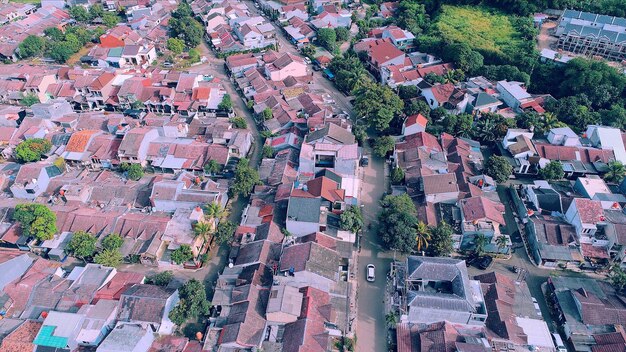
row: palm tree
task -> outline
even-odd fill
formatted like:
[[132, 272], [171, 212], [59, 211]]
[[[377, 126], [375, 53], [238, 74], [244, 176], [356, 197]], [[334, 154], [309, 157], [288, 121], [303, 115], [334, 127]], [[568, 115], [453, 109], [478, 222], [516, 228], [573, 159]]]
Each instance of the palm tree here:
[[606, 181], [614, 183], [621, 183], [626, 175], [626, 168], [621, 162], [617, 161], [613, 161], [608, 164], [608, 171], [605, 173], [604, 178]]
[[483, 234], [480, 234], [475, 237], [475, 251], [477, 255], [482, 255], [484, 251], [486, 244], [487, 246], [488, 241], [487, 237]]
[[548, 112], [544, 114], [542, 119], [540, 119], [540, 126], [535, 126], [538, 128], [538, 132], [542, 133], [546, 133], [552, 129], [555, 128], [564, 127], [567, 125], [566, 124], [558, 120], [558, 119], [555, 114]]
[[213, 202], [211, 203], [206, 205], [204, 210], [206, 215], [209, 217], [215, 219], [218, 223], [221, 218], [225, 217], [226, 213], [225, 209], [218, 203], [217, 202]]
[[496, 137], [495, 131], [497, 126], [492, 119], [488, 118], [483, 118], [477, 122], [474, 132], [476, 138], [484, 142], [490, 142], [495, 141]]
[[416, 224], [416, 235], [417, 251], [420, 252], [424, 249], [427, 249], [429, 245], [429, 241], [431, 240], [431, 236], [429, 227], [424, 223], [424, 222], [420, 221]]
[[213, 231], [213, 226], [208, 222], [206, 222], [202, 221], [195, 224], [193, 227], [194, 232], [196, 236], [200, 236], [204, 238], [205, 240], [206, 241]]
[[496, 243], [498, 247], [498, 248], [501, 252], [504, 248], [506, 248], [508, 244], [508, 240], [506, 236], [502, 235], [501, 235], [496, 238]]

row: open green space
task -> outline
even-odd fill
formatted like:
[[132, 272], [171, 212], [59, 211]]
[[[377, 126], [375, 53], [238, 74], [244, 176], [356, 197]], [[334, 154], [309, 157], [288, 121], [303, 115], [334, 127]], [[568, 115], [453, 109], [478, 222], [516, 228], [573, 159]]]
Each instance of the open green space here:
[[20, 3], [25, 3], [30, 4], [37, 5], [41, 4], [41, 0], [12, 0], [9, 2]]
[[449, 42], [464, 42], [469, 44], [472, 48], [481, 52], [490, 52], [500, 54], [517, 52], [516, 51], [521, 49], [525, 42], [521, 35], [512, 22], [512, 18], [496, 10], [480, 6], [457, 6], [443, 5], [434, 25], [435, 31], [445, 40]]

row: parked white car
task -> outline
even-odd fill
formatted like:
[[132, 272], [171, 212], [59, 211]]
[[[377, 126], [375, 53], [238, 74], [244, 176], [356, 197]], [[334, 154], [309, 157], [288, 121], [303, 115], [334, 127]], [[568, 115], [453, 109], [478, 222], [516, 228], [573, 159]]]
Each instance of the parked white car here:
[[375, 266], [372, 264], [368, 264], [366, 274], [367, 272], [367, 281], [370, 282], [374, 282], [375, 280]]

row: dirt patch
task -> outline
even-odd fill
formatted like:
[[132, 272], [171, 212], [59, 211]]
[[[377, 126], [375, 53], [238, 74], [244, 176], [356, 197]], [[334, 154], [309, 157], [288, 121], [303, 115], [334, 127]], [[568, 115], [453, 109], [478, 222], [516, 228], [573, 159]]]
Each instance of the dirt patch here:
[[554, 49], [555, 46], [558, 40], [557, 38], [553, 36], [555, 29], [557, 26], [556, 22], [549, 21], [543, 23], [540, 29], [540, 34], [539, 32], [537, 46], [539, 51], [546, 49]]

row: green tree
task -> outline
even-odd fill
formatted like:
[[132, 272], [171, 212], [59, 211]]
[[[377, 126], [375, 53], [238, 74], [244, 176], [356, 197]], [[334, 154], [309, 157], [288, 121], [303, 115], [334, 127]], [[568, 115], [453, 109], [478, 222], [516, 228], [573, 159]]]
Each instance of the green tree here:
[[57, 231], [56, 222], [56, 214], [44, 205], [31, 203], [19, 204], [15, 206], [15, 211], [13, 217], [14, 221], [19, 222], [22, 230], [22, 234], [27, 237], [34, 237], [42, 241], [52, 239]]
[[97, 254], [94, 258], [95, 263], [105, 266], [112, 267], [116, 267], [121, 264], [123, 260], [123, 256], [119, 250], [105, 249]]
[[395, 145], [395, 141], [393, 137], [389, 136], [383, 136], [376, 139], [374, 143], [373, 149], [373, 153], [378, 156], [383, 158], [387, 156], [388, 153], [394, 149]]
[[617, 184], [621, 183], [626, 175], [626, 168], [621, 162], [617, 161], [612, 161], [608, 163], [608, 171], [604, 174], [603, 178], [608, 182], [613, 183], [617, 183]]
[[212, 159], [207, 162], [207, 163], [204, 167], [205, 174], [206, 173], [211, 174], [215, 174], [219, 173], [222, 169], [222, 165], [216, 162], [216, 161]]
[[226, 211], [222, 206], [222, 205], [217, 202], [213, 202], [208, 204], [204, 207], [204, 209], [205, 215], [218, 221], [225, 217], [227, 215]]
[[101, 18], [104, 14], [105, 13], [103, 8], [102, 5], [98, 4], [95, 4], [91, 5], [88, 12], [91, 19]]
[[61, 30], [56, 27], [49, 27], [44, 30], [44, 35], [48, 38], [53, 41], [62, 41], [64, 38], [64, 34]]
[[430, 244], [428, 248], [428, 255], [436, 257], [445, 257], [450, 256], [454, 249], [453, 246], [453, 238], [452, 240], [453, 231], [452, 227], [447, 223], [445, 221], [441, 221], [437, 226], [431, 229], [431, 237]]
[[319, 44], [328, 50], [332, 52], [335, 50], [336, 46], [337, 36], [335, 30], [331, 28], [320, 28], [317, 33], [317, 40]]
[[340, 216], [340, 227], [342, 230], [349, 231], [353, 233], [358, 233], [363, 227], [364, 222], [362, 213], [360, 207], [356, 206], [351, 206], [343, 212]]
[[232, 196], [236, 194], [245, 197], [249, 196], [256, 185], [262, 184], [257, 170], [253, 168], [249, 165], [249, 160], [245, 158], [241, 158], [235, 170], [234, 180], [233, 184], [229, 190]]
[[193, 48], [195, 49], [190, 49], [188, 53], [189, 59], [189, 60], [191, 63], [195, 63], [200, 61], [200, 53], [197, 49]]
[[549, 181], [562, 179], [565, 174], [562, 165], [559, 161], [550, 161], [543, 169], [539, 170], [539, 175], [544, 179]]
[[411, 199], [406, 193], [398, 196], [389, 195], [385, 196], [381, 202], [383, 210], [379, 216], [380, 232], [381, 238], [385, 247], [405, 253], [411, 253], [416, 247], [416, 230], [415, 225], [417, 222], [415, 205]]
[[366, 71], [362, 63], [356, 55], [347, 55], [343, 56], [337, 55], [332, 60], [328, 68], [329, 70], [335, 74], [335, 83], [339, 90], [347, 93], [351, 93], [357, 87], [365, 82], [369, 81]]
[[18, 162], [22, 163], [38, 161], [42, 158], [42, 156], [49, 152], [52, 146], [51, 142], [45, 139], [37, 138], [32, 138], [21, 142], [15, 149], [15, 157]]
[[483, 254], [486, 246], [489, 242], [488, 238], [483, 234], [482, 233], [474, 236], [474, 249], [475, 253], [479, 256]]
[[143, 177], [144, 173], [142, 166], [140, 164], [132, 163], [134, 164], [124, 163], [121, 165], [121, 169], [123, 172], [127, 172], [127, 177], [131, 180], [137, 181]]
[[405, 176], [405, 172], [399, 167], [394, 167], [392, 170], [391, 174], [391, 178], [392, 184], [396, 185], [401, 184], [404, 180]]
[[172, 271], [165, 271], [152, 275], [145, 278], [145, 284], [150, 284], [163, 287], [167, 287], [173, 278], [173, 274]]
[[446, 49], [443, 54], [444, 59], [453, 63], [456, 67], [464, 72], [471, 74], [483, 66], [483, 56], [479, 53], [471, 49], [471, 47], [465, 41], [460, 43], [454, 43], [446, 47]]
[[396, 314], [394, 312], [390, 312], [385, 315], [385, 320], [387, 327], [391, 329], [395, 329], [398, 322], [398, 318]]
[[350, 37], [350, 33], [348, 28], [344, 27], [338, 27], [336, 28], [335, 29], [336, 37], [336, 41], [340, 42], [344, 42], [348, 40]]
[[179, 55], [183, 52], [185, 45], [184, 41], [180, 39], [176, 38], [169, 38], [167, 41], [167, 49], [171, 51], [173, 53], [177, 55]]
[[103, 24], [108, 28], [112, 28], [118, 25], [121, 21], [120, 17], [112, 13], [106, 12], [108, 13], [103, 14], [102, 19]]
[[312, 60], [315, 59], [316, 50], [314, 46], [310, 45], [305, 45], [301, 50], [302, 55], [306, 56], [307, 57]]
[[232, 110], [232, 102], [231, 97], [229, 94], [225, 94], [223, 97], [222, 101], [218, 104], [218, 109], [221, 110], [229, 111]]
[[600, 110], [599, 114], [602, 118], [603, 125], [605, 125], [621, 129], [623, 130], [626, 129], [626, 109], [624, 106], [617, 104], [613, 104], [610, 109]]
[[512, 166], [505, 157], [499, 156], [494, 155], [489, 158], [486, 163], [485, 168], [485, 173], [489, 176], [493, 178], [496, 182], [501, 183], [507, 181], [512, 173]]
[[427, 224], [421, 221], [418, 221], [415, 226], [416, 232], [416, 246], [417, 252], [421, 252], [429, 247], [429, 245], [431, 238], [431, 231]]
[[496, 243], [500, 252], [505, 249], [508, 245], [509, 242], [508, 241], [507, 237], [503, 235], [499, 235], [501, 236], [496, 237]]
[[[185, 2], [180, 2], [176, 10], [172, 12], [172, 16], [169, 21], [170, 36], [173, 38], [178, 38], [184, 41], [188, 48], [195, 48], [202, 42], [204, 30], [202, 26], [193, 16], [193, 12], [191, 9], [190, 5]], [[190, 55], [191, 57], [191, 50]]]
[[273, 158], [274, 156], [274, 152], [273, 148], [269, 145], [263, 145], [262, 154], [264, 159], [265, 158]]
[[68, 11], [70, 15], [71, 18], [79, 22], [87, 22], [91, 19], [89, 14], [87, 10], [82, 6], [71, 6]]
[[21, 104], [25, 106], [29, 107], [35, 104], [40, 103], [38, 96], [32, 93], [29, 93], [23, 97], [20, 101]]
[[96, 242], [97, 240], [95, 236], [89, 233], [82, 231], [78, 231], [73, 234], [71, 239], [67, 247], [68, 251], [76, 257], [84, 259], [86, 257], [90, 257], [95, 253], [96, 249]]
[[367, 82], [355, 89], [355, 96], [354, 109], [358, 116], [364, 117], [370, 126], [378, 131], [382, 131], [388, 128], [394, 117], [401, 115], [404, 107], [404, 102], [388, 86], [384, 86], [371, 82]]
[[414, 98], [418, 96], [418, 91], [416, 86], [410, 85], [402, 85], [398, 87], [398, 94], [401, 99], [406, 100]]
[[19, 44], [18, 49], [19, 56], [22, 58], [26, 58], [40, 56], [44, 52], [45, 44], [45, 40], [41, 37], [34, 35], [29, 35]]
[[262, 112], [263, 119], [266, 121], [271, 119], [273, 118], [273, 114], [272, 110], [268, 107], [267, 106]]
[[192, 279], [185, 283], [179, 290], [179, 302], [169, 314], [169, 318], [177, 325], [181, 325], [190, 318], [196, 318], [208, 314], [211, 304], [207, 299], [206, 294], [206, 290], [202, 282], [195, 279]]
[[417, 114], [421, 114], [428, 119], [430, 116], [431, 110], [429, 106], [425, 101], [421, 100], [412, 100], [409, 104], [405, 104], [404, 113], [408, 116], [414, 115]]
[[245, 119], [243, 117], [235, 116], [229, 120], [235, 129], [247, 129], [247, 123]]
[[171, 252], [171, 260], [175, 263], [179, 265], [184, 263], [192, 259], [193, 259], [193, 253], [190, 246], [185, 244], [183, 244], [178, 248]]
[[201, 237], [206, 241], [213, 232], [213, 227], [209, 222], [201, 221], [203, 222], [198, 222], [193, 225], [193, 229], [195, 236], [200, 237]]
[[416, 35], [421, 34], [428, 26], [430, 21], [424, 5], [412, 0], [403, 0], [399, 2], [398, 10], [396, 12], [398, 26], [399, 26], [411, 32]]
[[58, 42], [53, 45], [51, 45], [48, 54], [51, 58], [57, 62], [62, 63], [66, 62], [72, 55], [76, 52], [74, 44], [66, 41], [61, 41], [63, 42]]
[[123, 238], [118, 234], [114, 233], [112, 233], [105, 237], [102, 241], [102, 247], [106, 250], [117, 250], [121, 248], [124, 242]]
[[226, 220], [228, 221], [223, 221], [218, 224], [216, 234], [215, 232], [214, 238], [217, 244], [220, 245], [228, 244], [232, 242], [235, 231], [237, 229], [237, 225], [233, 222]]

